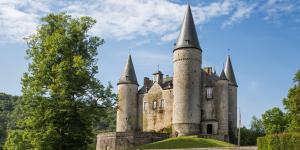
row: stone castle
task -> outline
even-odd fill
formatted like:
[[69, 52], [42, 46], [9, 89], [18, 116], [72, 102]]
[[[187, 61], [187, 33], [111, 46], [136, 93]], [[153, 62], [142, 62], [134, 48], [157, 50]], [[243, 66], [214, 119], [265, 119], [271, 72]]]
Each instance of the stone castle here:
[[[154, 133], [167, 132], [174, 136], [197, 135], [210, 138], [215, 138], [233, 143], [236, 143], [237, 115], [237, 84], [229, 55], [222, 71], [219, 76], [211, 67], [202, 68], [202, 50], [199, 43], [195, 26], [190, 6], [188, 5], [178, 38], [173, 50], [173, 77], [167, 76], [164, 77], [162, 71], [153, 72], [153, 80], [145, 76], [143, 85], [139, 88], [131, 56], [129, 57], [123, 73], [118, 83], [118, 97], [117, 124], [115, 133], [98, 135], [97, 149], [101, 142], [112, 149], [118, 149], [116, 145], [118, 139], [125, 139], [142, 142], [132, 144], [135, 145], [150, 142], [149, 138], [162, 137]], [[112, 147], [110, 143], [116, 143]], [[119, 144], [124, 142], [119, 140]], [[104, 149], [103, 147], [98, 149]]]

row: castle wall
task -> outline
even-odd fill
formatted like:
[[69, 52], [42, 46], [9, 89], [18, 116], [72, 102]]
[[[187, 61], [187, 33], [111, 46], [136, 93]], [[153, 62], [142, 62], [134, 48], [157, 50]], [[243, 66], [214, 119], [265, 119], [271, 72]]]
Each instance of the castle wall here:
[[[159, 84], [155, 83], [148, 92], [149, 93], [139, 95], [139, 101], [143, 103], [143, 108], [141, 113], [143, 114], [142, 121], [143, 127], [143, 131], [159, 131], [166, 130], [171, 128], [172, 118], [173, 95], [173, 90], [171, 89], [166, 90], [162, 90]], [[156, 106], [155, 110], [153, 107], [153, 103], [156, 102]], [[162, 106], [161, 108], [163, 100], [164, 101], [163, 108]]]
[[136, 130], [138, 125], [137, 124], [137, 108], [138, 110], [137, 96], [138, 86], [134, 84], [119, 84], [118, 87], [118, 101], [117, 118], [116, 131], [119, 132], [127, 132], [134, 131]]
[[172, 126], [174, 135], [180, 135], [178, 136], [196, 134], [200, 133], [200, 124], [201, 114], [200, 109], [201, 111], [200, 104], [200, 88], [201, 66], [202, 59], [201, 55], [201, 51], [199, 49], [191, 48], [187, 49], [183, 48], [182, 49], [178, 49], [173, 52], [173, 64], [174, 70], [173, 85], [174, 98], [173, 109], [176, 111], [173, 111], [173, 119]]
[[166, 134], [161, 133], [143, 132], [110, 132], [108, 133], [101, 133], [97, 135], [97, 141], [96, 150], [126, 150], [132, 148], [136, 146], [150, 143], [154, 142], [168, 138], [168, 135]]

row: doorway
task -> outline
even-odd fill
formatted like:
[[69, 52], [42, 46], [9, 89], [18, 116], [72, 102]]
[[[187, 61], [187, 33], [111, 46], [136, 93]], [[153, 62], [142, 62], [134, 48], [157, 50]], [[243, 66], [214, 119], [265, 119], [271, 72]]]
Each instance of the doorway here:
[[207, 124], [207, 134], [212, 134], [213, 126], [212, 124]]

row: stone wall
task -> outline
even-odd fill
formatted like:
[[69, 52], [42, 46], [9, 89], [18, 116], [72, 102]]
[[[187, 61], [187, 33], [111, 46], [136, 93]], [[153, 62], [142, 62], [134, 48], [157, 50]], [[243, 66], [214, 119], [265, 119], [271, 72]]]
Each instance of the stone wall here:
[[145, 132], [112, 132], [108, 133], [101, 133], [97, 135], [97, 141], [96, 150], [125, 150], [136, 146], [154, 142], [162, 140], [168, 138], [168, 135], [166, 134], [161, 133]]
[[[173, 95], [173, 90], [171, 89], [163, 90], [158, 83], [155, 82], [153, 86], [149, 89], [148, 93], [141, 95], [139, 95], [139, 102], [143, 105], [140, 113], [142, 113], [142, 125], [143, 123], [142, 131], [150, 132], [155, 131], [159, 131], [167, 128], [171, 128], [172, 119]], [[153, 103], [156, 102], [156, 106], [155, 110], [153, 107]], [[164, 100], [163, 108], [162, 106], [162, 101], [160, 100]]]

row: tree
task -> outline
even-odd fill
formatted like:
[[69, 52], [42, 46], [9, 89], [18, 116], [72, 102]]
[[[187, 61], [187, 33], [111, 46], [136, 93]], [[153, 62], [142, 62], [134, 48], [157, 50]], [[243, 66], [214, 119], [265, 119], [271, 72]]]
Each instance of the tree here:
[[262, 120], [265, 130], [267, 134], [280, 133], [284, 131], [285, 131], [287, 125], [286, 116], [278, 107], [275, 107], [271, 109], [266, 111], [263, 115], [262, 113]]
[[7, 136], [7, 132], [8, 128], [11, 123], [9, 118], [10, 118], [11, 113], [14, 109], [17, 101], [19, 97], [17, 96], [13, 96], [8, 94], [2, 93], [0, 93], [0, 148], [1, 150]]
[[263, 124], [261, 119], [256, 118], [258, 117], [253, 116], [251, 121], [251, 125], [250, 129], [248, 129], [245, 127], [241, 128], [241, 145], [243, 146], [256, 145], [256, 140], [257, 138], [265, 135], [264, 130]]
[[287, 98], [286, 97], [283, 101], [284, 106], [287, 111], [288, 126], [288, 130], [293, 131], [300, 131], [300, 69], [296, 74], [294, 78], [294, 80], [297, 84], [289, 90]]
[[98, 69], [96, 65], [97, 47], [101, 45], [104, 41], [98, 37], [88, 35], [88, 32], [96, 21], [89, 17], [73, 18], [63, 12], [58, 14], [51, 14], [41, 19], [42, 23], [37, 30], [36, 34], [30, 36], [27, 40], [28, 47], [27, 52], [28, 57], [31, 61], [28, 71], [24, 75], [22, 79], [22, 99], [16, 110], [17, 113], [21, 114], [21, 118], [16, 122], [16, 127], [10, 130], [7, 140], [5, 144], [5, 149], [41, 149], [45, 150], [86, 149], [95, 137], [93, 133], [93, 126], [99, 123], [99, 118], [105, 115], [105, 108], [115, 99], [115, 95], [111, 92], [111, 86], [105, 87], [94, 77], [98, 73]]
[[255, 116], [253, 116], [251, 122], [250, 130], [254, 131], [258, 136], [263, 136], [265, 133], [265, 131], [263, 123], [261, 119], [259, 119]]

